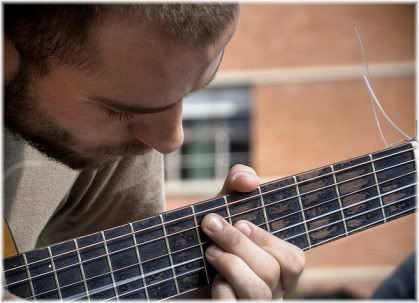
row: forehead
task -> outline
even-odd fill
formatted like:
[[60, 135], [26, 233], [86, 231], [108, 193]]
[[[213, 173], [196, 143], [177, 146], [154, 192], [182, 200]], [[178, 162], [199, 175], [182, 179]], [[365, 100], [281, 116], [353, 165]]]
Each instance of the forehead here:
[[164, 98], [176, 99], [193, 89], [211, 75], [211, 65], [218, 64], [217, 60], [233, 34], [235, 29], [235, 24], [227, 28], [216, 42], [210, 45], [201, 47], [171, 44], [163, 40], [149, 24], [137, 22], [122, 22], [116, 17], [109, 17], [98, 27], [94, 37], [101, 68], [101, 75], [107, 79], [108, 87], [104, 90], [112, 90], [120, 96], [124, 94], [141, 94], [163, 105], [165, 101], [159, 100], [164, 91]]
[[157, 102], [158, 96], [164, 91], [167, 98], [175, 98], [193, 89], [210, 76], [210, 68], [216, 61], [219, 55], [232, 36], [234, 29], [229, 27], [214, 44], [202, 47], [170, 44], [163, 40], [149, 24], [135, 22], [121, 22], [118, 18], [114, 17], [105, 20], [98, 28], [94, 36], [101, 67], [101, 77], [106, 78], [110, 89], [133, 94], [134, 89]]

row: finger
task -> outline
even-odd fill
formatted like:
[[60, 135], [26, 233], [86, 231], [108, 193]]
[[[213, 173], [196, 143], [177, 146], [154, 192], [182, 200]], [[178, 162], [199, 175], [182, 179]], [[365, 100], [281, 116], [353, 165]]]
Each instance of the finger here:
[[233, 226], [227, 223], [223, 218], [216, 214], [208, 214], [202, 221], [201, 226], [203, 230], [212, 240], [219, 247], [226, 252], [237, 256], [247, 264], [271, 289], [275, 289], [279, 283], [280, 269], [279, 265], [275, 258], [257, 245], [241, 232]]
[[298, 247], [280, 239], [272, 235], [266, 231], [247, 221], [240, 221], [236, 223], [236, 227], [241, 231], [245, 233], [248, 238], [276, 259], [281, 269], [281, 288], [286, 292], [294, 289], [305, 266], [305, 256], [303, 251]]
[[211, 245], [206, 252], [206, 256], [207, 260], [232, 287], [239, 298], [246, 299], [272, 299], [272, 294], [271, 290], [265, 282], [261, 280], [253, 270], [238, 256], [223, 251], [215, 245]]
[[235, 300], [237, 297], [234, 290], [230, 284], [224, 279], [219, 275], [217, 275], [214, 280], [212, 286], [211, 291], [211, 295], [212, 299]]
[[249, 192], [255, 190], [259, 186], [260, 182], [259, 178], [254, 170], [250, 167], [241, 164], [237, 164], [231, 168], [221, 191], [218, 195], [222, 195], [230, 193], [234, 191], [243, 192]]

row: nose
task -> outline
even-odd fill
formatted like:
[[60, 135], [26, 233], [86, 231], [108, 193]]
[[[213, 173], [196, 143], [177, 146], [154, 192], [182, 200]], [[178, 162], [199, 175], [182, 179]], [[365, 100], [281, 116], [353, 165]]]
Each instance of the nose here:
[[182, 102], [180, 101], [176, 106], [164, 112], [144, 115], [139, 118], [138, 121], [133, 122], [131, 126], [131, 132], [135, 139], [151, 147], [164, 154], [167, 154], [175, 151], [183, 144], [184, 136], [182, 121]]

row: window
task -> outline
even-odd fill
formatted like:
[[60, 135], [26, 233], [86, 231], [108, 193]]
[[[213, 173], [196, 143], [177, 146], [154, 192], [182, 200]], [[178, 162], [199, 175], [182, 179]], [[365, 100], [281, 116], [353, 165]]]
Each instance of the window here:
[[211, 88], [197, 93], [184, 100], [183, 121], [185, 140], [183, 146], [177, 151], [165, 157], [165, 177], [168, 184], [172, 182], [182, 182], [182, 184], [193, 181], [224, 180], [230, 168], [235, 164], [239, 163], [249, 165], [249, 95], [248, 88]]

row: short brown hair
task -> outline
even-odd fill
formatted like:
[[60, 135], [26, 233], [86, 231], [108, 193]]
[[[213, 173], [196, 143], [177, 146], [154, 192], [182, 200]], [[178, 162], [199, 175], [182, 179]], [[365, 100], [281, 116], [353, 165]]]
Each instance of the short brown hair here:
[[126, 20], [149, 22], [164, 39], [173, 44], [183, 43], [189, 45], [203, 46], [213, 42], [238, 15], [239, 8], [237, 4], [220, 3], [214, 4], [179, 3], [157, 4], [142, 4], [109, 5], [83, 4], [38, 4], [34, 5], [26, 4], [4, 4], [4, 22], [6, 36], [13, 41], [17, 49], [25, 62], [33, 66], [35, 70], [41, 74], [45, 74], [52, 63], [66, 64], [80, 68], [87, 68], [95, 63], [89, 54], [92, 47], [88, 42], [94, 26], [100, 25], [106, 15], [113, 14]]

